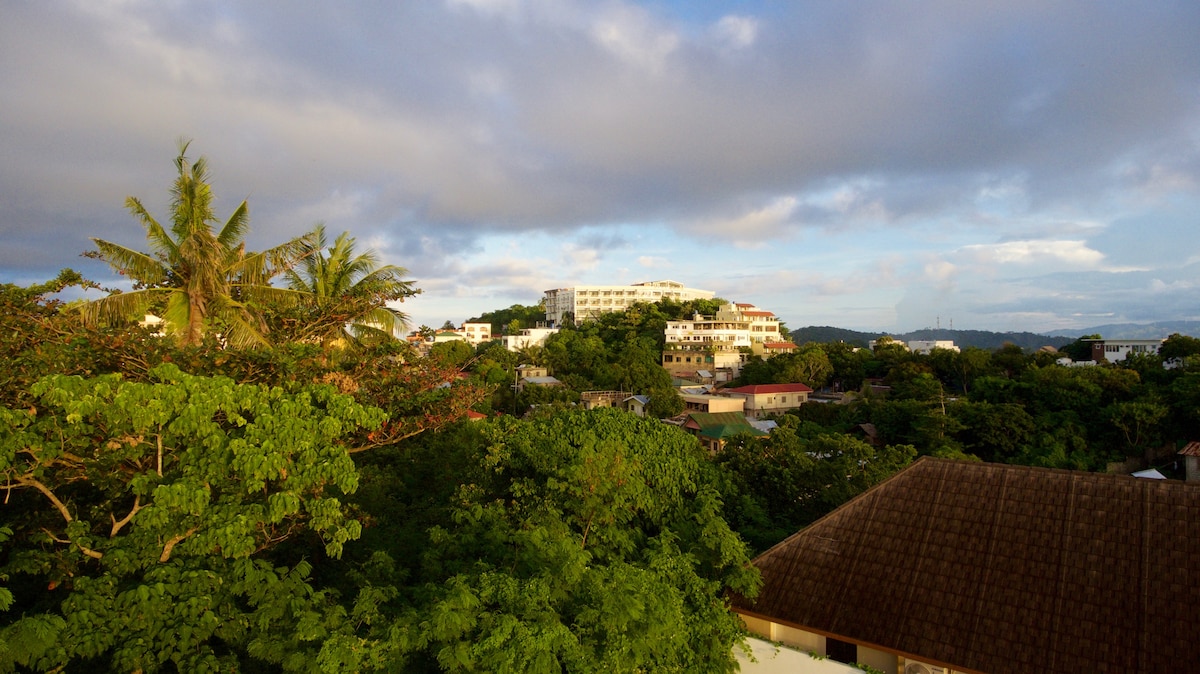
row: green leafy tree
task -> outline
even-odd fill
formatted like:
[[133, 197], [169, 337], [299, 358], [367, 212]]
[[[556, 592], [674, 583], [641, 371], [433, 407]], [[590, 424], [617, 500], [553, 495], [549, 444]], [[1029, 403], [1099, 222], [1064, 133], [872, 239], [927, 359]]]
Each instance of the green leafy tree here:
[[1159, 350], [1159, 354], [1164, 360], [1179, 359], [1184, 359], [1191, 356], [1200, 355], [1200, 339], [1194, 337], [1182, 335], [1178, 333], [1173, 333], [1164, 342]]
[[916, 457], [916, 448], [904, 445], [874, 447], [866, 442], [841, 433], [829, 433], [808, 423], [800, 423], [792, 414], [780, 418], [781, 425], [765, 438], [741, 436], [730, 441], [714, 459], [725, 477], [726, 519], [758, 550], [766, 549], [901, 469]]
[[266, 344], [262, 333], [266, 327], [255, 303], [273, 302], [282, 305], [296, 300], [293, 293], [269, 285], [270, 279], [296, 263], [311, 247], [306, 235], [260, 253], [246, 252], [244, 238], [248, 230], [248, 210], [244, 200], [217, 230], [207, 164], [203, 157], [190, 165], [186, 156], [187, 144], [182, 142], [175, 164], [179, 174], [173, 186], [169, 228], [161, 225], [134, 196], [127, 198], [126, 205], [144, 226], [152, 253], [141, 252], [101, 239], [92, 239], [98, 250], [90, 254], [109, 263], [118, 272], [135, 280], [137, 289], [88, 302], [81, 309], [85, 323], [123, 323], [154, 309], [184, 345], [199, 345], [207, 331], [218, 328], [226, 344], [236, 347]]
[[773, 364], [778, 361], [775, 383], [803, 383], [816, 390], [825, 386], [833, 372], [833, 365], [824, 349], [818, 345], [812, 344], [804, 347], [792, 354], [777, 356], [768, 362]]
[[269, 553], [306, 534], [320, 540], [319, 553], [336, 559], [362, 529], [341, 503], [357, 487], [358, 475], [344, 440], [356, 427], [379, 428], [385, 413], [362, 406], [326, 385], [293, 391], [184, 374], [171, 364], [152, 370], [152, 383], [129, 382], [114, 374], [89, 379], [54, 375], [33, 386], [34, 407], [0, 410], [0, 473], [3, 479], [5, 524], [14, 532], [2, 575], [22, 578], [13, 619], [0, 627], [0, 671], [18, 665], [40, 670], [85, 665], [118, 671], [235, 670], [240, 658], [255, 657], [297, 669], [353, 631], [327, 593], [315, 591], [308, 581], [309, 563], [275, 564]]
[[590, 412], [561, 412], [528, 423], [505, 418], [484, 428], [490, 445], [478, 454], [479, 468], [458, 492], [451, 523], [433, 529], [422, 595], [430, 599], [413, 612], [406, 632], [414, 660], [434, 663], [444, 671], [481, 671], [518, 673], [679, 671], [728, 673], [737, 669], [731, 650], [742, 629], [722, 598], [726, 590], [754, 594], [758, 583], [744, 544], [721, 519], [721, 502], [703, 453], [694, 439], [677, 429], [610, 409]]
[[378, 256], [372, 249], [358, 254], [355, 249], [356, 239], [343, 232], [329, 245], [324, 226], [319, 224], [311, 233], [301, 261], [297, 267], [285, 270], [283, 277], [290, 289], [301, 293], [301, 303], [294, 312], [285, 338], [296, 341], [318, 341], [327, 347], [337, 344], [354, 345], [398, 338], [408, 327], [408, 316], [388, 304], [399, 302], [420, 292], [406, 276], [408, 270], [394, 265], [380, 265]]
[[1092, 343], [1084, 340], [1103, 339], [1100, 334], [1083, 335], [1071, 343], [1063, 346], [1059, 348], [1059, 352], [1065, 354], [1074, 361], [1087, 361], [1092, 360]]

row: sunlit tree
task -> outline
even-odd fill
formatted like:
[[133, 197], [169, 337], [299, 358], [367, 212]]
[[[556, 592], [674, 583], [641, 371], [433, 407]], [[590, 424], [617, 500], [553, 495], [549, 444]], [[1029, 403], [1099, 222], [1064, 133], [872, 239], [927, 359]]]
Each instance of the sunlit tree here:
[[82, 309], [83, 320], [89, 324], [123, 323], [152, 310], [159, 312], [167, 327], [185, 345], [198, 345], [208, 330], [218, 329], [227, 345], [241, 347], [264, 343], [265, 322], [254, 308], [256, 302], [286, 303], [294, 301], [292, 292], [270, 286], [270, 279], [292, 265], [307, 252], [308, 234], [262, 252], [246, 252], [244, 238], [248, 230], [248, 209], [244, 200], [219, 228], [214, 212], [207, 160], [203, 157], [190, 164], [186, 154], [188, 143], [182, 141], [175, 162], [178, 174], [171, 191], [172, 198], [167, 227], [159, 223], [136, 197], [127, 197], [126, 206], [146, 229], [149, 254], [94, 237], [97, 250], [89, 255], [105, 261], [116, 270], [136, 282], [134, 291], [117, 293], [87, 303]]
[[323, 224], [311, 231], [307, 253], [296, 267], [285, 270], [284, 277], [289, 288], [303, 294], [306, 314], [298, 335], [301, 340], [319, 341], [326, 345], [341, 344], [351, 345], [399, 338], [408, 328], [408, 317], [402, 312], [388, 305], [419, 293], [411, 280], [406, 280], [407, 269], [393, 265], [380, 265], [378, 255], [371, 249], [360, 253], [355, 250], [356, 239], [344, 231], [329, 246]]

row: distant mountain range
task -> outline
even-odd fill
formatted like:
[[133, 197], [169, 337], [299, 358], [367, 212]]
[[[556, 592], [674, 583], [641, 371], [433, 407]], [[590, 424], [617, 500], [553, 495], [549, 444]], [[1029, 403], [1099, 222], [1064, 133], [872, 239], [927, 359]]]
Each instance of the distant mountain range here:
[[952, 340], [959, 348], [974, 347], [994, 350], [1009, 342], [1031, 352], [1047, 345], [1059, 348], [1085, 335], [1098, 334], [1107, 339], [1146, 339], [1165, 338], [1175, 333], [1191, 336], [1200, 337], [1200, 321], [1165, 321], [1148, 324], [1112, 324], [1074, 330], [1059, 330], [1044, 334], [1025, 332], [995, 332], [972, 330], [926, 329], [903, 333], [864, 332], [825, 326], [813, 326], [790, 330], [792, 341], [798, 344], [813, 342], [843, 342], [864, 347], [872, 340], [886, 334], [900, 341], [933, 340]]
[[1080, 335], [1098, 334], [1107, 339], [1153, 339], [1166, 338], [1173, 334], [1178, 334], [1195, 337], [1200, 337], [1200, 321], [1188, 320], [1164, 321], [1146, 324], [1137, 324], [1129, 323], [1101, 325], [1083, 330], [1063, 330], [1053, 331], [1047, 334], [1053, 336], [1069, 336], [1077, 339]]
[[886, 334], [902, 342], [921, 340], [951, 340], [959, 348], [973, 347], [994, 350], [1009, 342], [1027, 351], [1033, 351], [1048, 345], [1057, 348], [1070, 343], [1083, 334], [1094, 334], [1085, 332], [1070, 336], [1053, 336], [1024, 332], [994, 332], [971, 330], [925, 329], [904, 333], [862, 332], [825, 326], [812, 326], [790, 330], [792, 341], [798, 344], [813, 342], [843, 342], [865, 348], [870, 341]]

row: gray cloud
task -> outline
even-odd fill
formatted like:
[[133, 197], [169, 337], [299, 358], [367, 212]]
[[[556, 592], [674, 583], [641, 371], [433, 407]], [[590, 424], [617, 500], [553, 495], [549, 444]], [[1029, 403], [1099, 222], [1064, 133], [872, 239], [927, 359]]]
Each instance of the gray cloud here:
[[1115, 266], [1181, 265], [1199, 252], [1171, 242], [1186, 233], [1200, 181], [1200, 6], [1195, 3], [1047, 2], [813, 3], [676, 10], [659, 3], [430, 2], [359, 6], [285, 3], [62, 2], [13, 4], [0, 25], [0, 82], [6, 97], [0, 123], [0, 270], [7, 279], [26, 278], [72, 264], [93, 235], [137, 244], [141, 232], [122, 206], [125, 195], [142, 196], [156, 213], [165, 208], [173, 140], [180, 135], [195, 138], [194, 153], [210, 155], [222, 214], [250, 198], [254, 245], [266, 245], [322, 221], [371, 241], [420, 276], [450, 287], [459, 275], [513, 290], [531, 284], [463, 266], [463, 257], [484, 251], [483, 236], [561, 236], [596, 258], [640, 244], [607, 228], [634, 223], [671, 225], [675, 236], [704, 241], [798, 241], [806, 230], [853, 231], [931, 226], [978, 233], [977, 242], [1083, 239]]

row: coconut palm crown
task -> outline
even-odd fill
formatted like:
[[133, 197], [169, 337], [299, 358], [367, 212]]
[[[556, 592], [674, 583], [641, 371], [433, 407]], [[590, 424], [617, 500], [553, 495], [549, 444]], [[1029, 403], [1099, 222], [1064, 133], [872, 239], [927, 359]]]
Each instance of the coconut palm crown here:
[[380, 265], [377, 253], [371, 250], [356, 254], [356, 239], [344, 231], [329, 246], [324, 225], [317, 225], [310, 234], [309, 249], [297, 266], [284, 271], [283, 278], [289, 288], [308, 297], [303, 305], [309, 308], [309, 320], [300, 338], [305, 341], [319, 341], [327, 346], [336, 344], [352, 346], [398, 338], [408, 329], [408, 317], [404, 313], [388, 305], [419, 293], [412, 280], [405, 280], [407, 269], [393, 265]]
[[254, 307], [265, 303], [284, 304], [297, 302], [296, 293], [269, 285], [271, 278], [292, 266], [311, 250], [310, 233], [263, 252], [246, 252], [244, 238], [248, 230], [247, 202], [243, 201], [217, 231], [207, 161], [203, 156], [190, 165], [186, 153], [189, 144], [182, 141], [175, 162], [178, 174], [171, 192], [169, 229], [158, 222], [136, 197], [127, 197], [126, 206], [145, 228], [150, 254], [100, 239], [92, 239], [98, 250], [90, 254], [136, 282], [134, 290], [91, 301], [82, 307], [83, 320], [90, 324], [120, 323], [142, 315], [150, 310], [160, 311], [169, 333], [176, 335], [184, 345], [199, 345], [207, 331], [218, 329], [224, 342], [233, 348], [265, 344], [265, 323]]

